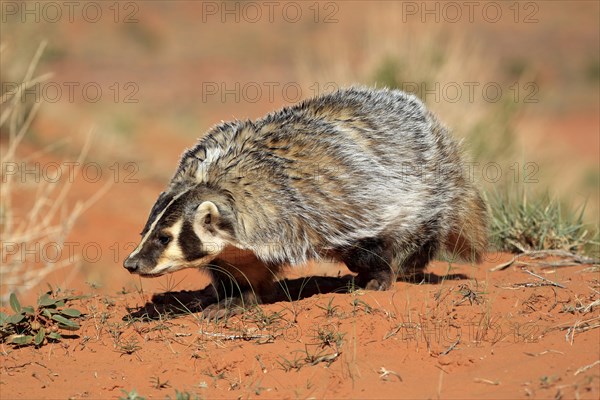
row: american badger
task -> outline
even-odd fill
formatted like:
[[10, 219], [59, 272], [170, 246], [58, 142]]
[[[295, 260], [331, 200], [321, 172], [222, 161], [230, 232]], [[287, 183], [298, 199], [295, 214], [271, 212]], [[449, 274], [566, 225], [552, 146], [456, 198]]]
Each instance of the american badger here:
[[441, 250], [464, 260], [480, 261], [487, 242], [486, 206], [479, 192], [467, 175], [459, 146], [442, 124], [415, 96], [396, 90], [359, 88], [353, 87], [310, 99], [272, 113], [258, 120], [224, 122], [214, 127], [183, 155], [169, 186], [158, 198], [141, 233], [141, 242], [124, 262], [125, 269], [142, 276], [158, 276], [184, 268], [199, 267], [210, 272], [222, 306], [230, 307], [241, 302], [260, 302], [260, 294], [270, 290], [281, 267], [303, 264], [311, 259], [333, 258], [346, 264], [356, 275], [355, 282], [366, 289], [387, 290], [396, 279], [418, 276], [434, 256]]

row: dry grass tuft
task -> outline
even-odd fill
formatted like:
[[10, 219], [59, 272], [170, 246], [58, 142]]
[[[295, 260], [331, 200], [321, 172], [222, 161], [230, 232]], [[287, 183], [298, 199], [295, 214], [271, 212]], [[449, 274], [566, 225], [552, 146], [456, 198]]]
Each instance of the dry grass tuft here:
[[[41, 157], [48, 152], [50, 147], [25, 157], [19, 154], [19, 147], [29, 131], [42, 103], [37, 101], [31, 106], [24, 100], [24, 94], [27, 89], [48, 79], [52, 74], [35, 76], [34, 72], [46, 45], [44, 41], [38, 48], [28, 67], [23, 79], [17, 89], [3, 93], [0, 99], [2, 110], [0, 114], [0, 133], [1, 137], [0, 156], [3, 164], [0, 191], [0, 233], [2, 240], [0, 271], [0, 300], [6, 301], [11, 293], [18, 293], [26, 291], [41, 282], [48, 274], [61, 268], [77, 265], [76, 256], [62, 257], [53, 257], [63, 252], [65, 240], [79, 216], [107, 191], [107, 185], [86, 201], [78, 201], [72, 206], [67, 204], [67, 196], [73, 184], [74, 179], [46, 180], [31, 174], [24, 174], [17, 172], [22, 170], [33, 171], [39, 174], [34, 165], [41, 165]], [[91, 145], [91, 134], [80, 152], [72, 176], [77, 176], [81, 165]], [[49, 249], [53, 251], [51, 256], [46, 257], [41, 249]], [[0, 52], [4, 57], [6, 50], [2, 45]]]

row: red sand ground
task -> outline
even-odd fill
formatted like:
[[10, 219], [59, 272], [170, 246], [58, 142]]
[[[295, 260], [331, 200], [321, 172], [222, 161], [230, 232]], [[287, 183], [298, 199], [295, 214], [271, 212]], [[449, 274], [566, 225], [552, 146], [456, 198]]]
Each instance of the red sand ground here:
[[[148, 291], [106, 296], [88, 289], [89, 298], [73, 303], [86, 314], [78, 337], [37, 349], [30, 347], [17, 349], [1, 345], [0, 391], [3, 398], [116, 398], [135, 388], [139, 394], [149, 398], [175, 397], [175, 389], [197, 394], [201, 398], [600, 398], [600, 308], [584, 308], [599, 299], [600, 275], [585, 265], [550, 269], [530, 266], [526, 268], [566, 287], [536, 286], [543, 282], [514, 265], [503, 271], [489, 272], [489, 268], [511, 258], [505, 254], [491, 254], [482, 266], [453, 265], [449, 272], [448, 265], [437, 261], [429, 269], [438, 283], [413, 284], [398, 282], [390, 292], [331, 293], [330, 288], [342, 284], [338, 277], [320, 283], [322, 294], [310, 295], [312, 284], [306, 284], [298, 301], [280, 300], [226, 321], [207, 322], [197, 313], [167, 316], [165, 303], [148, 304], [152, 293]], [[293, 299], [298, 299], [299, 279], [286, 281]], [[138, 317], [146, 310], [158, 320], [145, 321]], [[194, 303], [182, 298], [182, 302], [192, 308]], [[189, 286], [201, 290], [203, 283]], [[194, 276], [198, 272], [188, 271], [186, 276]]]

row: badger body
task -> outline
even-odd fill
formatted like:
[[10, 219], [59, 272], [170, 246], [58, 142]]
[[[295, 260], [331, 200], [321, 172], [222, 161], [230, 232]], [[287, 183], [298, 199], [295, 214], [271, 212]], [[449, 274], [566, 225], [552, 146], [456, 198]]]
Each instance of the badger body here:
[[[194, 147], [184, 152], [177, 170], [168, 187], [157, 199], [142, 233], [142, 241], [125, 262], [126, 269], [142, 275], [155, 276], [186, 267], [206, 267], [212, 274], [217, 287], [236, 287], [242, 298], [249, 292], [256, 294], [267, 289], [281, 266], [303, 264], [309, 260], [332, 257], [346, 264], [350, 270], [357, 273], [357, 283], [369, 289], [387, 290], [398, 275], [405, 278], [419, 274], [440, 250], [463, 259], [479, 261], [487, 243], [487, 215], [485, 203], [467, 174], [460, 148], [448, 131], [417, 97], [397, 90], [358, 88], [349, 88], [304, 101], [272, 113], [258, 120], [226, 122], [213, 127]], [[223, 290], [226, 297], [234, 296], [231, 291]]]

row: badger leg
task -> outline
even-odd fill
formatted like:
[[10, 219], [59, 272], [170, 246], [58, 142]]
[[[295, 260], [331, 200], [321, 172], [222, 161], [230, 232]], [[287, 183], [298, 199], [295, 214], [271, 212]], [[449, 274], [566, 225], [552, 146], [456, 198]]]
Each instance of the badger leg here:
[[399, 262], [400, 268], [398, 275], [399, 278], [405, 281], [417, 281], [422, 279], [425, 268], [435, 255], [438, 246], [436, 241], [432, 240], [428, 240], [416, 249], [408, 253], [404, 252], [404, 257], [401, 257]]
[[280, 266], [268, 266], [253, 257], [238, 258], [235, 265], [228, 261], [217, 259], [209, 270], [212, 277], [212, 285], [217, 299], [216, 303], [210, 305], [203, 310], [203, 314], [210, 319], [220, 318], [241, 313], [261, 303], [261, 295], [272, 292], [274, 277], [279, 270]]
[[212, 285], [217, 302], [205, 307], [202, 314], [209, 319], [220, 319], [229, 316], [240, 314], [260, 303], [261, 299], [256, 288], [249, 284], [243, 284], [234, 279], [225, 272], [221, 271], [210, 271], [213, 279]]
[[260, 297], [256, 296], [252, 291], [248, 290], [243, 291], [242, 293], [235, 296], [229, 296], [218, 293], [220, 292], [216, 288], [218, 301], [204, 308], [201, 314], [210, 320], [215, 319], [221, 319], [230, 316], [241, 314], [250, 308], [260, 303]]
[[356, 280], [359, 286], [363, 287], [369, 290], [387, 290], [392, 286], [394, 278], [394, 272], [392, 266], [392, 251], [390, 246], [382, 238], [370, 238], [360, 240], [352, 246], [346, 247], [338, 251], [339, 257], [351, 271], [358, 273]]

